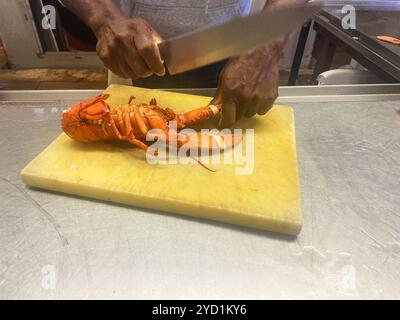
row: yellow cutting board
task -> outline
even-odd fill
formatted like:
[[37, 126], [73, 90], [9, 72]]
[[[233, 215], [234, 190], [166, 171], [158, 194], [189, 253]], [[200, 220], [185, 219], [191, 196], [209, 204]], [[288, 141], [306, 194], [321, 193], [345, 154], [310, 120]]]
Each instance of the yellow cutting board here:
[[[62, 134], [21, 171], [23, 182], [31, 186], [82, 196], [209, 219], [250, 227], [296, 235], [301, 229], [301, 217], [300, 196], [295, 141], [293, 109], [285, 106], [275, 106], [266, 116], [240, 120], [235, 127], [243, 129], [254, 129], [254, 171], [249, 170], [247, 175], [237, 175], [239, 168], [243, 168], [246, 164], [208, 164], [215, 172], [210, 172], [198, 164], [149, 164], [143, 151], [121, 142], [103, 142], [88, 144], [79, 143]], [[137, 102], [149, 102], [154, 96], [160, 106], [172, 108], [177, 111], [183, 111], [206, 105], [210, 102], [210, 98], [139, 88], [113, 85], [105, 91], [111, 95], [107, 102], [112, 106], [126, 103], [129, 97], [134, 95]], [[251, 145], [251, 138], [245, 135], [243, 145], [236, 146], [246, 158], [246, 147]], [[247, 166], [251, 167], [251, 161], [247, 160]], [[202, 125], [210, 127], [210, 122]]]

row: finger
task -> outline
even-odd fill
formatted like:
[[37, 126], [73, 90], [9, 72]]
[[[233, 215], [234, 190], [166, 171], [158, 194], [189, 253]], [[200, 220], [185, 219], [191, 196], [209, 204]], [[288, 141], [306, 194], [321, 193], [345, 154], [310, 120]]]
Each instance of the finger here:
[[151, 70], [149, 69], [147, 65], [141, 57], [136, 51], [136, 47], [131, 53], [126, 55], [126, 62], [136, 75], [143, 78], [151, 76], [152, 74]]
[[114, 63], [113, 65], [109, 65], [105, 64], [106, 68], [110, 70], [116, 75], [123, 78], [127, 79], [128, 77], [125, 72], [124, 72], [122, 67], [121, 67], [119, 63]]
[[261, 99], [257, 98], [253, 98], [248, 106], [248, 107], [245, 113], [245, 117], [250, 118], [257, 114], [257, 113], [259, 109], [262, 105], [262, 103]]
[[118, 65], [119, 64], [113, 63], [109, 63], [105, 61], [103, 61], [105, 68], [111, 71], [116, 75], [123, 77], [124, 75], [121, 71]]
[[236, 122], [243, 118], [243, 117], [245, 114], [246, 110], [246, 106], [243, 104], [239, 102], [236, 105]]
[[222, 116], [220, 122], [220, 127], [226, 128], [231, 126], [235, 123], [236, 119], [236, 103], [232, 100], [234, 99], [227, 98], [229, 99], [223, 99], [222, 104]]
[[128, 64], [125, 59], [121, 59], [118, 64], [119, 64], [119, 68], [125, 79], [135, 79], [139, 78], [136, 74], [130, 67]]
[[275, 101], [271, 99], [264, 102], [259, 105], [257, 113], [260, 115], [265, 115], [272, 107], [274, 102]]
[[258, 110], [258, 114], [261, 115], [265, 115], [273, 106], [275, 102], [278, 97], [278, 91], [276, 90], [272, 92], [269, 95], [268, 99], [265, 100], [262, 105], [259, 106]]
[[152, 35], [150, 33], [135, 37], [135, 45], [137, 49], [138, 53], [143, 59], [147, 65], [150, 70], [154, 73], [160, 76], [164, 76], [166, 71], [162, 61], [158, 46], [153, 40]]
[[221, 103], [222, 102], [222, 98], [220, 93], [220, 89], [218, 88], [216, 93], [214, 97], [209, 104], [212, 105], [216, 105]]
[[112, 57], [108, 52], [107, 54], [103, 54], [99, 55], [102, 60], [105, 67], [110, 70], [115, 74], [121, 77], [126, 79], [130, 77], [130, 75], [125, 71], [130, 68], [128, 67], [126, 63], [123, 62], [123, 58], [119, 55], [117, 55]]
[[109, 53], [109, 51], [102, 48], [98, 45], [98, 49], [97, 50], [99, 58], [102, 60], [104, 67], [111, 71], [115, 74], [122, 77], [124, 75], [123, 74], [120, 69], [117, 62], [117, 59], [112, 59]]

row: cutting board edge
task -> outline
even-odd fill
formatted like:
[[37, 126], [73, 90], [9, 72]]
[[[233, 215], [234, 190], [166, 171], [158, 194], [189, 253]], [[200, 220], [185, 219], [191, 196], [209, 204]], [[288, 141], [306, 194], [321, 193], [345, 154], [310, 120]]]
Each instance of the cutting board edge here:
[[[83, 194], [76, 192], [75, 184], [63, 182], [63, 190], [62, 190], [53, 185], [59, 181], [52, 181], [46, 177], [34, 176], [29, 173], [29, 165], [21, 171], [21, 180], [28, 186], [38, 188], [44, 190], [49, 190], [57, 192], [61, 194], [65, 194], [77, 196], [89, 199], [93, 199], [130, 206], [138, 208], [145, 208], [151, 210], [159, 210], [171, 214], [178, 214], [198, 218], [205, 221], [209, 220], [261, 230], [287, 234], [289, 235], [296, 236], [300, 233], [302, 226], [302, 222], [301, 207], [299, 206], [299, 221], [288, 221], [280, 219], [274, 219], [262, 217], [258, 215], [246, 215], [245, 217], [238, 212], [219, 208], [214, 208], [214, 213], [217, 212], [223, 214], [229, 218], [219, 218], [210, 214], [204, 214], [200, 206], [196, 208], [187, 203], [174, 201], [166, 199], [160, 200], [158, 204], [146, 204], [146, 200], [152, 200], [151, 197], [140, 196], [127, 193], [125, 196], [129, 196], [132, 199], [124, 201], [120, 200], [115, 200], [115, 197], [110, 196], [106, 198], [100, 195], [96, 195], [96, 188], [82, 184], [79, 185]], [[109, 190], [109, 193], [114, 195], [118, 198], [120, 195]], [[169, 209], [173, 206], [173, 210]]]
[[[135, 89], [147, 92], [151, 92], [157, 90], [157, 89], [144, 88], [140, 87], [123, 85], [117, 84], [110, 84], [103, 92], [103, 93], [107, 93], [111, 90], [110, 89], [114, 90], [119, 88], [123, 88], [128, 89], [133, 92]], [[162, 92], [165, 94], [169, 94], [173, 95], [174, 94], [178, 94], [181, 96], [199, 98], [206, 98], [212, 100], [214, 96], [202, 96], [194, 94], [172, 92], [174, 91], [163, 90]], [[293, 112], [293, 107], [290, 106], [285, 104], [277, 104], [275, 102], [273, 107], [286, 108], [291, 109]], [[188, 110], [192, 110], [192, 107], [188, 106]]]
[[300, 228], [298, 232], [299, 233], [300, 233], [302, 226], [303, 221], [302, 200], [302, 192], [300, 174], [299, 162], [299, 158], [297, 148], [297, 137], [296, 124], [294, 111], [293, 107], [284, 105], [279, 105], [280, 107], [284, 107], [289, 109], [290, 111], [291, 121], [292, 133], [293, 133], [291, 137], [292, 141], [294, 161], [295, 165], [295, 172], [296, 184], [298, 193], [299, 209]]
[[[150, 93], [158, 89], [153, 89], [140, 87], [124, 85], [116, 84], [110, 84], [103, 92], [103, 93], [107, 93], [110, 89], [114, 90], [119, 88], [123, 88], [128, 89], [131, 91], [138, 90], [144, 91]], [[186, 93], [179, 93], [171, 91], [166, 90], [162, 90], [163, 93], [170, 94], [178, 94], [181, 96], [201, 98], [206, 98], [213, 99], [213, 97], [211, 96], [202, 96], [194, 94]]]

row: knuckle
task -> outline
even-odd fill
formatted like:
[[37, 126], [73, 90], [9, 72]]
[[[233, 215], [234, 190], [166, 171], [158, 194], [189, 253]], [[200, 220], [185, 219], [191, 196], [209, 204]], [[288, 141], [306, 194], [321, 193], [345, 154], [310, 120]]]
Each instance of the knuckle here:
[[99, 49], [97, 52], [99, 57], [103, 62], [107, 62], [109, 60], [110, 54], [108, 50], [104, 49]]
[[142, 19], [144, 18], [139, 17], [135, 18], [131, 19], [131, 20], [135, 26], [146, 25], [147, 25], [147, 24], [146, 20]]
[[151, 29], [150, 25], [148, 23], [145, 19], [138, 17], [136, 18], [134, 18], [130, 19], [131, 23], [130, 22], [129, 28], [136, 34], [141, 34], [149, 32]]
[[119, 39], [120, 38], [117, 37], [110, 39], [103, 45], [104, 49], [105, 50], [112, 51], [116, 49], [118, 47]]

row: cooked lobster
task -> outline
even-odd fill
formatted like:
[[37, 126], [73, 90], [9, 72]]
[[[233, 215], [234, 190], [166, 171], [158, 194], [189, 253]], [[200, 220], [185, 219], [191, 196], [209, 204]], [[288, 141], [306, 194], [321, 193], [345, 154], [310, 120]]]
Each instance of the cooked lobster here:
[[[161, 129], [165, 134], [165, 142], [167, 145], [172, 137], [176, 138], [178, 148], [184, 145], [201, 149], [205, 148], [210, 149], [216, 148], [223, 149], [234, 146], [241, 140], [240, 136], [231, 134], [227, 135], [206, 135], [202, 134], [190, 135], [178, 132], [184, 128], [213, 117], [221, 111], [221, 105], [210, 105], [180, 114], [175, 112], [169, 108], [162, 108], [158, 106], [156, 100], [152, 99], [149, 104], [140, 104], [136, 105], [132, 104], [134, 97], [131, 97], [126, 105], [111, 108], [105, 101], [109, 98], [109, 94], [103, 94], [84, 102], [79, 103], [71, 107], [63, 113], [62, 122], [62, 128], [67, 135], [73, 139], [82, 142], [91, 142], [105, 140], [121, 140], [126, 141], [146, 151], [151, 151], [146, 143], [146, 139], [151, 140], [151, 129]], [[169, 124], [175, 120], [176, 129]], [[151, 150], [156, 154], [158, 150]], [[153, 141], [160, 138], [158, 135]]]

